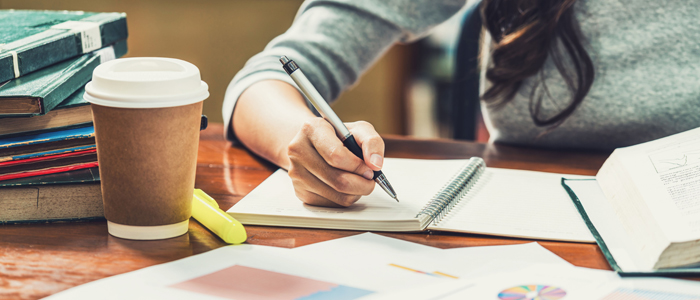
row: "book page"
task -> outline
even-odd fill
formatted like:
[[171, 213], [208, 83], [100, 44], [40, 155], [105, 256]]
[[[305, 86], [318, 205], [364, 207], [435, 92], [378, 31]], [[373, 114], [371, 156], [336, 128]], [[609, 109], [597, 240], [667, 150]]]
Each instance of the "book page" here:
[[589, 231], [567, 193], [561, 185], [561, 178], [589, 178], [591, 177], [529, 171], [488, 168], [477, 184], [441, 222], [429, 228], [474, 233], [491, 234], [507, 236], [544, 239], [589, 242], [594, 242], [594, 238]]
[[630, 147], [619, 149], [619, 159], [634, 185], [642, 196], [646, 204], [666, 236], [672, 241], [683, 241], [700, 239], [700, 130], [696, 129], [654, 141]]
[[610, 202], [606, 198], [599, 186], [597, 180], [567, 180], [566, 183], [573, 191], [583, 207], [593, 226], [595, 227], [620, 269], [625, 272], [648, 272], [653, 271], [653, 267], [663, 247], [652, 253], [643, 250], [634, 238], [634, 229], [624, 225], [618, 213]]

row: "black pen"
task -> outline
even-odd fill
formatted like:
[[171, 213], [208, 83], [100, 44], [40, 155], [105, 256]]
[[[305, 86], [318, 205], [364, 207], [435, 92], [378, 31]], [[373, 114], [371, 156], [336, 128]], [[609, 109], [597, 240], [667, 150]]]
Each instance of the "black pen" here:
[[[307, 98], [321, 115], [325, 119], [333, 126], [339, 136], [342, 137], [343, 143], [349, 150], [359, 158], [364, 160], [362, 150], [357, 143], [353, 136], [316, 89], [303, 73], [296, 63], [285, 56], [281, 56], [280, 60], [286, 73], [290, 76]], [[374, 180], [387, 194], [398, 202], [399, 201], [393, 188], [381, 171], [374, 171]]]

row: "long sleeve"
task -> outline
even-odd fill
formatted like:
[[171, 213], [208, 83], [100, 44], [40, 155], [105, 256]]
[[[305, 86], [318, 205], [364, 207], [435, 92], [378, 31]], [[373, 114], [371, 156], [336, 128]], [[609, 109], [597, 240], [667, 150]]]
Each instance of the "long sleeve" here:
[[274, 79], [294, 84], [282, 69], [279, 60], [280, 56], [285, 55], [296, 61], [326, 101], [333, 101], [345, 90], [354, 84], [366, 69], [395, 43], [413, 41], [423, 36], [436, 25], [446, 20], [454, 14], [465, 4], [463, 0], [310, 0], [302, 5], [291, 27], [283, 34], [272, 40], [262, 52], [252, 57], [234, 78], [227, 89], [222, 111], [228, 139], [235, 141], [235, 137], [229, 126], [236, 102], [243, 91], [251, 85], [261, 80]]

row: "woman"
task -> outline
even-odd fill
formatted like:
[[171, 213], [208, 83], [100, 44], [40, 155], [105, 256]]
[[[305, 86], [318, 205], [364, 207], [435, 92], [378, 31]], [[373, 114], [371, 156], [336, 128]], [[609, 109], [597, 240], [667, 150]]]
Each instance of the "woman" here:
[[[537, 147], [607, 149], [639, 143], [700, 126], [700, 23], [697, 19], [700, 9], [692, 0], [658, 1], [566, 0], [484, 0], [482, 4], [485, 32], [482, 47], [482, 106], [492, 141]], [[286, 55], [297, 62], [325, 99], [332, 100], [356, 81], [361, 74], [394, 43], [414, 41], [459, 10], [465, 1], [455, 0], [378, 0], [372, 1], [327, 0], [304, 2], [290, 30], [270, 42], [264, 51], [250, 59], [245, 68], [238, 73], [228, 88], [223, 111], [230, 139], [239, 141], [256, 153], [289, 171], [298, 197], [309, 205], [348, 206], [373, 190], [372, 171], [382, 168], [384, 143], [369, 123], [361, 122], [347, 124], [364, 150], [364, 162], [345, 149], [328, 123], [314, 116], [290, 79], [280, 67], [279, 56]]]

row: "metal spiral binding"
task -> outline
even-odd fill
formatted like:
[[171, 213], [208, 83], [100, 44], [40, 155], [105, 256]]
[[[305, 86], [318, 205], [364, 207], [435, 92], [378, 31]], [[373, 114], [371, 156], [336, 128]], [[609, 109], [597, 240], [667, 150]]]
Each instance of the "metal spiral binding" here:
[[423, 215], [429, 216], [429, 220], [428, 224], [432, 222], [434, 225], [441, 221], [443, 217], [447, 214], [476, 183], [481, 175], [483, 174], [486, 168], [485, 163], [480, 157], [472, 157], [465, 166], [461, 168], [459, 172], [431, 199], [416, 217]]

